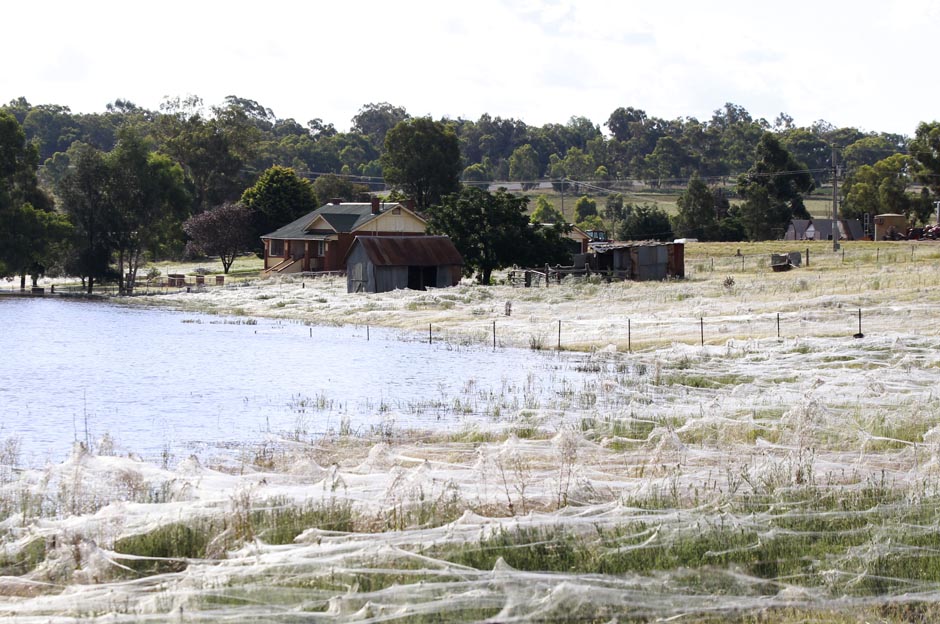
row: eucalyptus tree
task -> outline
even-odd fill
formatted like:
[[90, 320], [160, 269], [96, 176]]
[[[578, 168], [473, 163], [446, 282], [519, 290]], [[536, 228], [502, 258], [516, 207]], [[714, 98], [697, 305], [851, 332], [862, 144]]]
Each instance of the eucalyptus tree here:
[[402, 121], [389, 131], [385, 139], [385, 149], [381, 161], [386, 182], [416, 201], [418, 208], [424, 210], [440, 202], [441, 198], [458, 190], [461, 171], [461, 158], [458, 139], [452, 127], [425, 117]]

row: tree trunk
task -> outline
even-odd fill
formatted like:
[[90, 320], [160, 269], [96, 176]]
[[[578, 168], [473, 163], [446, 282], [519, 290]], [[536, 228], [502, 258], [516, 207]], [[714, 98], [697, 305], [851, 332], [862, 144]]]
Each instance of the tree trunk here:
[[25, 287], [26, 281], [26, 275], [25, 271], [21, 273], [20, 278], [20, 290], [25, 290], [26, 286]]

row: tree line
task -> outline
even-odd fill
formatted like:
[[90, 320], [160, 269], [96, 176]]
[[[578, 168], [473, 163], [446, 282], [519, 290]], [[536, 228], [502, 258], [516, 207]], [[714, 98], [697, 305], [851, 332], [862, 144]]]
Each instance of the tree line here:
[[[478, 205], [528, 213], [528, 201], [510, 202], [508, 196], [468, 190], [490, 180], [518, 182], [524, 190], [546, 179], [558, 190], [580, 194], [575, 204], [576, 222], [589, 229], [613, 229], [619, 238], [667, 238], [677, 234], [709, 241], [778, 238], [789, 219], [808, 216], [802, 198], [832, 179], [832, 152], [837, 149], [845, 175], [840, 179], [845, 217], [900, 211], [915, 221], [927, 219], [940, 189], [940, 123], [921, 123], [913, 137], [836, 127], [822, 120], [800, 128], [784, 113], [770, 123], [729, 102], [707, 119], [660, 119], [632, 107], [616, 109], [605, 123], [607, 134], [583, 116], [538, 127], [485, 114], [477, 120], [414, 118], [403, 108], [386, 103], [364, 105], [352, 119], [348, 133], [316, 117], [305, 124], [279, 117], [256, 101], [230, 95], [222, 104], [206, 108], [200, 98], [167, 98], [155, 112], [118, 98], [101, 113], [75, 114], [61, 105], [32, 105], [22, 97], [0, 108], [0, 273], [22, 277], [50, 270], [82, 277], [90, 290], [97, 278], [132, 285], [142, 258], [173, 257], [188, 252], [220, 255], [227, 270], [235, 253], [259, 244], [258, 237], [336, 197], [355, 200], [364, 193], [391, 190], [393, 197], [411, 197], [431, 219], [432, 226], [470, 245], [481, 245], [452, 228], [481, 226], [442, 216], [458, 206]], [[633, 205], [618, 191], [639, 183], [647, 187], [682, 186], [677, 215], [670, 217], [653, 205]], [[536, 223], [564, 221], [540, 195], [531, 216]], [[486, 253], [467, 247], [465, 257], [484, 257]], [[545, 242], [530, 239], [527, 253]]]

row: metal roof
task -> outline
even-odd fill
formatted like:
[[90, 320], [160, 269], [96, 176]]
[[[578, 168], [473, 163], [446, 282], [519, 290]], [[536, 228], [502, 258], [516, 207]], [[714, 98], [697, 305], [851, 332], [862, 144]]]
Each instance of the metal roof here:
[[463, 265], [463, 258], [447, 236], [419, 236], [357, 236], [347, 256], [352, 253], [357, 244], [362, 245], [370, 261], [377, 266], [424, 266]]
[[643, 247], [651, 247], [668, 246], [683, 245], [683, 243], [654, 241], [647, 240], [645, 241], [597, 241], [589, 243], [589, 247], [597, 253], [605, 253], [613, 250]]
[[[330, 227], [338, 233], [350, 233], [378, 216], [372, 213], [372, 203], [363, 203], [345, 202], [338, 204], [328, 204], [317, 209], [268, 234], [262, 235], [261, 239], [310, 240], [319, 240], [333, 233], [323, 229], [312, 231], [307, 229], [317, 217], [322, 217]], [[384, 214], [388, 209], [397, 207], [404, 208], [401, 204], [397, 203], [382, 204], [383, 211], [378, 214]]]

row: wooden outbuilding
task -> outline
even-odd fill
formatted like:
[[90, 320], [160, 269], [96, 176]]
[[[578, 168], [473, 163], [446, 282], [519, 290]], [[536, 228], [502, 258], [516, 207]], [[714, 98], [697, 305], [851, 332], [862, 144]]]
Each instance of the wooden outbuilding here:
[[444, 236], [357, 236], [346, 257], [347, 287], [349, 293], [360, 292], [378, 293], [401, 289], [424, 290], [429, 287], [448, 287], [458, 284], [462, 275], [463, 259], [451, 240]]
[[684, 277], [684, 243], [661, 243], [649, 241], [650, 242], [618, 242], [592, 243], [591, 248], [594, 253], [586, 256], [591, 272], [608, 273], [612, 278], [634, 280], [662, 280], [672, 277]]

